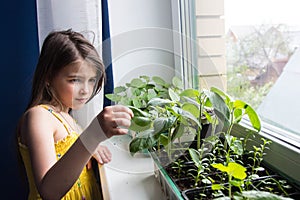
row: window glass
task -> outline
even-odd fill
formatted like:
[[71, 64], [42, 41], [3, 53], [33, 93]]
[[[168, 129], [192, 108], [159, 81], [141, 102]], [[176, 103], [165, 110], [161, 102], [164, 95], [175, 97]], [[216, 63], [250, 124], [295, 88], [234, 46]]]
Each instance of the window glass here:
[[234, 97], [242, 99], [250, 103], [258, 112], [263, 121], [290, 132], [289, 137], [294, 138], [299, 144], [300, 132], [300, 122], [298, 116], [300, 112], [300, 103], [299, 99], [300, 95], [300, 57], [300, 24], [299, 20], [300, 14], [297, 10], [297, 1], [293, 0], [266, 0], [262, 1], [258, 0], [224, 0], [225, 15], [224, 13], [225, 24], [227, 75], [227, 92]]
[[300, 121], [298, 115], [300, 112], [300, 87], [300, 48], [300, 16], [296, 0], [195, 0], [195, 22], [198, 46], [198, 74], [200, 87], [208, 87], [221, 85], [233, 98], [237, 98], [248, 102], [252, 107], [256, 109], [264, 123], [264, 128], [271, 130], [270, 132], [279, 138], [283, 138], [293, 144], [299, 147], [300, 141]]

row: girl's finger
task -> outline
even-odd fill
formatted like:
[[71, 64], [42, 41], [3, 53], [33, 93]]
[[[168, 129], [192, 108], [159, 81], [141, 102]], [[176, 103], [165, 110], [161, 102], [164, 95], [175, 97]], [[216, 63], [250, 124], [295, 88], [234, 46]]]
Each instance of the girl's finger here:
[[92, 165], [92, 161], [90, 159], [86, 165], [87, 170], [91, 169]]
[[115, 112], [124, 112], [130, 115], [130, 118], [133, 117], [133, 113], [132, 110], [125, 106], [121, 105], [116, 105], [112, 106], [112, 111]]

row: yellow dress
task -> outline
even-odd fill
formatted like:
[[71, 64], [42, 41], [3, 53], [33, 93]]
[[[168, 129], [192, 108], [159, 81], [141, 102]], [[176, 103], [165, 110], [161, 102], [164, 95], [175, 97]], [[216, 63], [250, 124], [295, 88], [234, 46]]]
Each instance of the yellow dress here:
[[[68, 192], [61, 200], [101, 200], [102, 198], [101, 193], [92, 169], [88, 170], [85, 166], [76, 182]], [[72, 131], [64, 121], [59, 115], [49, 108], [43, 105], [40, 105], [53, 114], [59, 121], [61, 121], [68, 132], [68, 136], [61, 140], [56, 143], [55, 144], [56, 155], [57, 159], [60, 159], [76, 140], [79, 136], [77, 132]], [[26, 146], [19, 142], [19, 148], [25, 167], [29, 184], [29, 195], [28, 200], [35, 200], [42, 199], [38, 193], [34, 180], [32, 170], [28, 148]]]

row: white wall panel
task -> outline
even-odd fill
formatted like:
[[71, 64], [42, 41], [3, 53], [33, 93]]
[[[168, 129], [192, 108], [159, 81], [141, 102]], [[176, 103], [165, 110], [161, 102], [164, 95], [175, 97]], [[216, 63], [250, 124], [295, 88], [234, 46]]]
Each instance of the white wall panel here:
[[218, 36], [222, 37], [225, 33], [225, 26], [224, 19], [216, 18], [197, 18], [197, 36], [199, 37]]
[[213, 15], [211, 16], [218, 15], [216, 16], [224, 15], [224, 0], [197, 0], [196, 7], [196, 14], [200, 16], [204, 16]]
[[[173, 41], [172, 20], [172, 8], [171, 1], [151, 0], [128, 0], [125, 4], [123, 0], [109, 0], [110, 8], [112, 51], [112, 59], [116, 86], [125, 82], [124, 77], [127, 77], [127, 81], [134, 77], [138, 77], [140, 75], [149, 75], [147, 76], [159, 75], [168, 79], [174, 76], [175, 72], [162, 73], [157, 68], [158, 66], [170, 69], [174, 69]], [[143, 65], [143, 70], [138, 69]]]
[[206, 56], [208, 57], [200, 57], [198, 58], [199, 74], [216, 74], [214, 75], [221, 74], [226, 74], [226, 63], [225, 58], [224, 56], [220, 56], [212, 57]]
[[199, 38], [198, 41], [198, 52], [199, 56], [221, 56], [225, 55], [225, 38], [217, 37], [215, 38]]

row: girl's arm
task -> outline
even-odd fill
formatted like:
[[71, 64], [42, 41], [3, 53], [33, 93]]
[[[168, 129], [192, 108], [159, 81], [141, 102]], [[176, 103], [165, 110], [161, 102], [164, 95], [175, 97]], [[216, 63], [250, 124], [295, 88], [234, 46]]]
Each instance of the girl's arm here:
[[127, 133], [127, 129], [130, 125], [130, 121], [133, 114], [131, 110], [124, 106], [117, 105], [105, 107], [101, 113], [97, 116], [66, 153], [62, 158], [57, 161], [56, 159], [53, 135], [54, 135], [56, 130], [54, 122], [50, 118], [48, 111], [36, 107], [27, 112], [24, 118], [24, 124], [23, 129], [27, 145], [29, 149], [32, 165], [32, 169], [34, 176], [36, 185], [39, 192], [43, 199], [61, 199], [70, 189], [78, 178], [83, 169], [95, 151], [100, 142], [114, 135], [121, 135]]

